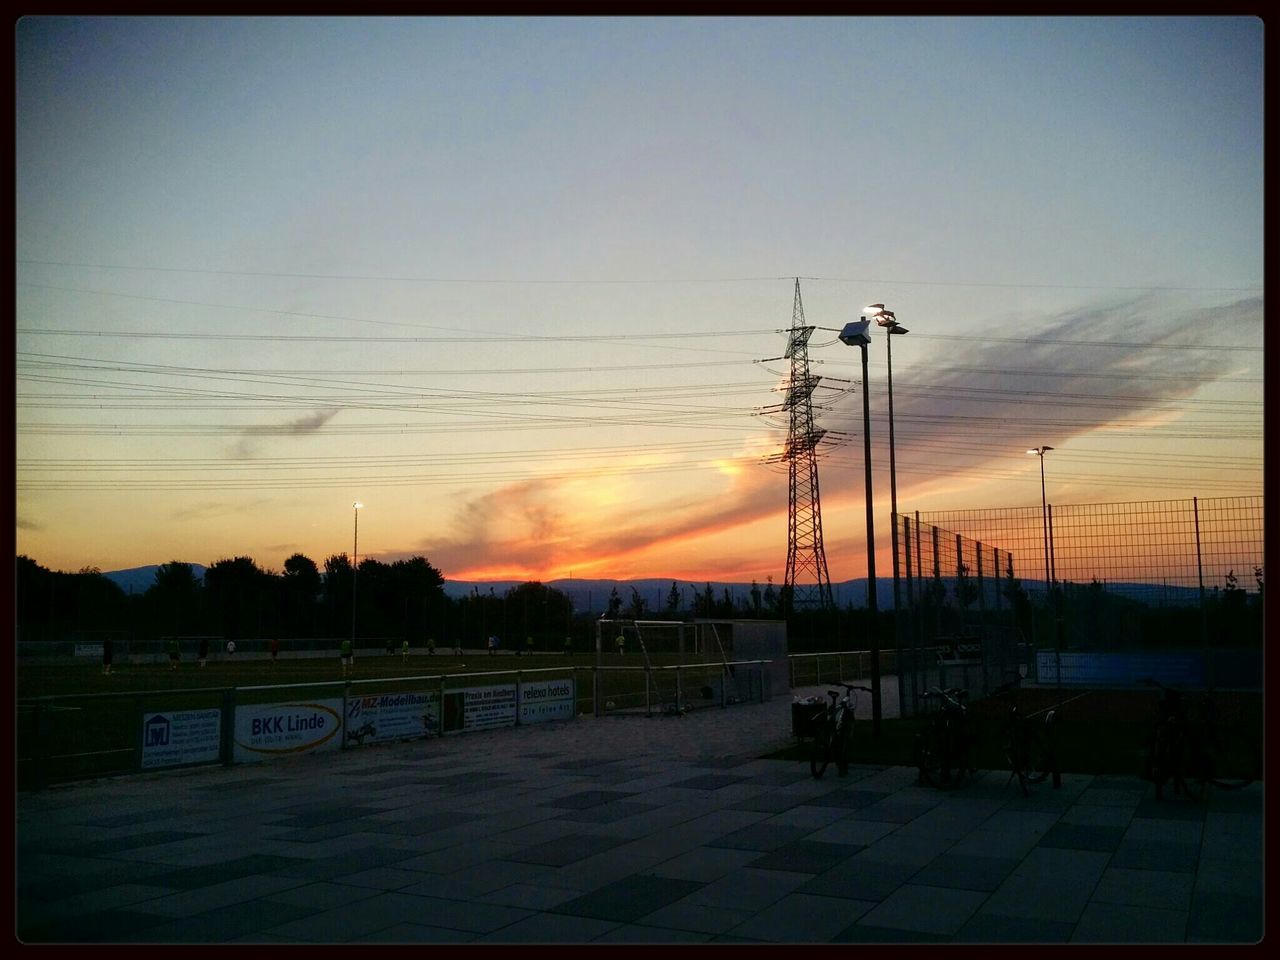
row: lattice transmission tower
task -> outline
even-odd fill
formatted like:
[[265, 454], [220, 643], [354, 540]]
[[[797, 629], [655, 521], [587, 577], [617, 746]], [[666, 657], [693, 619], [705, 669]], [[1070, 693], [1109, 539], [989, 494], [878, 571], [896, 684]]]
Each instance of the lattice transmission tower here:
[[808, 342], [815, 328], [805, 323], [799, 282], [796, 278], [792, 325], [788, 332], [788, 345], [783, 358], [790, 360], [790, 374], [786, 384], [786, 397], [776, 411], [787, 413], [790, 418], [785, 450], [768, 458], [767, 462], [787, 462], [789, 478], [788, 547], [784, 591], [794, 609], [832, 607], [832, 594], [823, 541], [819, 480], [816, 449], [827, 432], [814, 424], [813, 394], [822, 379], [809, 371]]

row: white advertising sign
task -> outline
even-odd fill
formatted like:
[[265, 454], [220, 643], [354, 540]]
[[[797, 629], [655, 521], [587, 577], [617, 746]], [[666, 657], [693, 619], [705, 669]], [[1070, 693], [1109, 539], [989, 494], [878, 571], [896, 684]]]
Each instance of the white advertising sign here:
[[553, 680], [529, 681], [521, 683], [519, 719], [521, 724], [526, 724], [573, 718], [575, 714], [575, 690], [573, 678], [562, 678]]
[[346, 701], [345, 742], [349, 746], [417, 738], [438, 733], [439, 692], [402, 692], [350, 698]]
[[463, 695], [463, 728], [468, 730], [483, 729], [514, 725], [516, 721], [516, 685], [512, 683], [485, 687], [465, 688], [460, 691]]
[[217, 761], [219, 756], [221, 710], [215, 709], [191, 710], [144, 714], [142, 720], [142, 768], [147, 769]]
[[235, 710], [234, 741], [234, 760], [239, 761], [255, 761], [325, 749], [337, 749], [341, 744], [340, 732], [342, 725], [342, 699], [312, 702], [237, 706]]

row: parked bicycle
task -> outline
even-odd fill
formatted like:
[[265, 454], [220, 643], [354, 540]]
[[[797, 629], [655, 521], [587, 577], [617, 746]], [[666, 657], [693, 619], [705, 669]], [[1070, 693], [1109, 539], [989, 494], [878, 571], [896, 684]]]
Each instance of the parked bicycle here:
[[1017, 700], [1017, 682], [1009, 682], [993, 690], [991, 697], [1009, 700], [1010, 708], [1002, 726], [1002, 746], [1010, 771], [1010, 781], [1016, 776], [1024, 796], [1031, 795], [1027, 785], [1043, 782], [1056, 768], [1056, 744], [1054, 739], [1056, 726], [1056, 710], [1052, 708], [1030, 715], [1021, 714]]
[[973, 736], [969, 727], [966, 704], [967, 692], [959, 688], [944, 690], [933, 688], [921, 695], [925, 699], [938, 699], [942, 707], [931, 719], [916, 741], [920, 780], [943, 789], [950, 789], [956, 786], [965, 775], [976, 772], [969, 759]]
[[847, 774], [851, 749], [857, 694], [861, 692], [872, 693], [870, 688], [837, 681], [846, 690], [841, 698], [839, 691], [828, 691], [831, 702], [825, 706], [815, 722], [813, 750], [810, 761], [811, 773], [815, 779], [820, 779], [833, 759], [841, 777]]
[[1220, 709], [1208, 693], [1193, 693], [1166, 686], [1153, 678], [1143, 678], [1138, 683], [1159, 689], [1156, 713], [1147, 741], [1144, 776], [1155, 784], [1156, 799], [1163, 799], [1165, 785], [1172, 783], [1175, 795], [1183, 794], [1195, 802], [1205, 802], [1212, 786], [1228, 790], [1240, 789], [1256, 781], [1262, 772], [1259, 742], [1242, 730], [1231, 730], [1222, 722]]

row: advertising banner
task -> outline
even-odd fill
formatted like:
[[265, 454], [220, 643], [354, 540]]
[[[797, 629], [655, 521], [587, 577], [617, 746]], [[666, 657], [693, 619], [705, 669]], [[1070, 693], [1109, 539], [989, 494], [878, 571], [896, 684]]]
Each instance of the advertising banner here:
[[234, 737], [234, 760], [239, 761], [255, 761], [341, 747], [342, 699], [311, 702], [237, 706], [235, 710]]
[[142, 720], [142, 769], [149, 769], [217, 761], [219, 757], [221, 709], [188, 710], [144, 714]]
[[528, 681], [521, 683], [519, 720], [521, 724], [526, 724], [573, 718], [576, 712], [575, 689], [573, 678], [562, 678], [552, 680]]
[[344, 733], [346, 745], [350, 746], [419, 738], [438, 733], [439, 701], [438, 691], [424, 692], [400, 692], [361, 697], [352, 697], [346, 701], [346, 719]]
[[498, 685], [451, 690], [446, 693], [445, 716], [445, 731], [487, 729], [514, 725], [516, 721], [516, 685], [512, 683]]

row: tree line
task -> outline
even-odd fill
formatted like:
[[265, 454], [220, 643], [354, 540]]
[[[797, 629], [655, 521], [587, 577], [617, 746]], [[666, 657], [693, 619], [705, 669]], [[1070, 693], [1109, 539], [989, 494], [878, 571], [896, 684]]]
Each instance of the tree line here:
[[[361, 640], [409, 641], [419, 647], [430, 637], [442, 650], [456, 643], [482, 647], [487, 636], [498, 635], [504, 648], [521, 648], [530, 637], [536, 648], [560, 650], [567, 635], [581, 651], [594, 644], [596, 611], [577, 610], [568, 594], [535, 580], [499, 592], [475, 588], [463, 597], [448, 597], [442, 573], [421, 555], [388, 563], [365, 557], [354, 571], [346, 553], [331, 555], [320, 565], [300, 552], [288, 558], [279, 572], [264, 569], [248, 556], [218, 559], [201, 575], [191, 564], [175, 561], [157, 567], [153, 583], [141, 594], [128, 594], [98, 570], [87, 567], [73, 573], [49, 570], [25, 555], [17, 557], [16, 602], [18, 637], [25, 640], [64, 640], [96, 637], [108, 631], [146, 642], [169, 636], [209, 636], [227, 639], [264, 638], [333, 638], [354, 635]], [[851, 642], [866, 632], [862, 611], [832, 611], [825, 615], [799, 612], [786, 617], [787, 592], [769, 579], [763, 587], [754, 581], [746, 596], [735, 599], [726, 587], [716, 592], [709, 583], [689, 593], [674, 580], [661, 608], [633, 587], [627, 597], [614, 587], [603, 612], [608, 619], [787, 618], [806, 635], [825, 634], [829, 643]]]
[[[191, 564], [175, 561], [159, 566], [147, 591], [130, 595], [95, 568], [87, 567], [73, 573], [51, 570], [24, 555], [18, 556], [15, 582], [18, 637], [25, 640], [63, 640], [98, 636], [107, 631], [150, 642], [166, 636], [210, 636], [228, 639], [261, 638], [317, 638], [355, 635], [360, 640], [408, 640], [417, 647], [430, 638], [442, 649], [457, 643], [481, 647], [488, 635], [500, 636], [503, 646], [521, 648], [530, 637], [537, 648], [560, 650], [567, 635], [581, 649], [594, 640], [594, 613], [576, 610], [568, 594], [533, 580], [501, 592], [476, 588], [462, 598], [445, 595], [443, 574], [422, 555], [387, 563], [364, 557], [355, 571], [346, 553], [331, 555], [321, 565], [299, 552], [286, 559], [280, 572], [264, 569], [248, 556], [218, 559], [202, 575]], [[769, 582], [762, 588], [753, 582], [749, 596], [735, 601], [726, 587], [718, 594], [708, 583], [688, 600], [675, 581], [661, 609], [632, 589], [629, 598], [612, 589], [604, 615], [612, 619], [719, 617], [775, 618], [781, 615], [786, 594]]]

